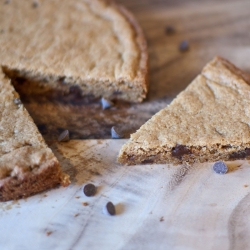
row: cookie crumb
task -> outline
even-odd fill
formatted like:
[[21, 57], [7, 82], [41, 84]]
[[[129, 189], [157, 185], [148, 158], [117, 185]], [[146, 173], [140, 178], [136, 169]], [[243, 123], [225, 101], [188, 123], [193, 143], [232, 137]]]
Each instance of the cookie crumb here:
[[160, 218], [160, 222], [164, 221], [164, 217], [163, 216]]
[[80, 216], [79, 215], [79, 213], [75, 214], [74, 213], [74, 217]]
[[245, 188], [249, 186], [247, 185], [246, 183], [244, 186]]
[[79, 196], [74, 197], [77, 199], [78, 199], [81, 197]]
[[88, 206], [90, 204], [87, 202], [82, 202], [83, 207], [84, 206]]
[[48, 236], [50, 236], [52, 233], [52, 231], [47, 231], [46, 234]]

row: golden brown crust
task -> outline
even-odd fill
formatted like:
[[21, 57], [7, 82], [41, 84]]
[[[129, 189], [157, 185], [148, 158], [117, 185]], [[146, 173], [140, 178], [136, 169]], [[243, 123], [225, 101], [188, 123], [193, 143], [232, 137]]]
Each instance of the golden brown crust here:
[[21, 178], [15, 177], [16, 178], [10, 177], [6, 178], [0, 181], [0, 201], [5, 201], [14, 199], [25, 198], [29, 196], [40, 192], [53, 187], [61, 183], [61, 179], [62, 177], [60, 167], [58, 161], [51, 161], [47, 162], [45, 166], [41, 169], [39, 169], [37, 173], [31, 172], [26, 172]]
[[125, 7], [121, 5], [117, 5], [120, 11], [128, 20], [134, 28], [136, 32], [136, 40], [139, 48], [141, 52], [140, 54], [140, 58], [139, 69], [137, 74], [137, 78], [136, 80], [141, 83], [144, 91], [143, 96], [143, 98], [145, 98], [148, 90], [148, 59], [147, 42], [142, 29], [132, 13], [125, 8]]

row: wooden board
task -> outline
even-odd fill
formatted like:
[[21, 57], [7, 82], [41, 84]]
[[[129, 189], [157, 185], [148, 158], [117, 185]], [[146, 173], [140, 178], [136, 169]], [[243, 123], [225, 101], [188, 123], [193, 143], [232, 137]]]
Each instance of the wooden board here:
[[[188, 167], [167, 165], [135, 166], [128, 167], [116, 165], [115, 159], [124, 140], [86, 140], [52, 145], [60, 161], [73, 180], [72, 185], [67, 188], [59, 188], [16, 202], [0, 203], [0, 249], [17, 250], [38, 249], [127, 249], [250, 249], [248, 237], [250, 233], [250, 182], [249, 178], [250, 170], [248, 162], [238, 162], [230, 163], [230, 172], [222, 177], [212, 172], [210, 163]], [[245, 71], [250, 72], [249, 58], [250, 54], [249, 38], [250, 18], [250, 2], [246, 0], [233, 1], [229, 0], [117, 0], [134, 13], [145, 32], [148, 43], [150, 66], [150, 90], [147, 98], [142, 104], [133, 104], [117, 102], [115, 107], [109, 110], [102, 110], [98, 99], [84, 98], [76, 91], [65, 97], [59, 93], [51, 93], [47, 96], [27, 95], [23, 79], [18, 79], [21, 98], [46, 140], [56, 139], [62, 130], [69, 129], [71, 138], [82, 139], [110, 138], [110, 129], [114, 124], [126, 133], [126, 138], [154, 114], [171, 102], [174, 97], [187, 86], [200, 71], [204, 65], [216, 55], [220, 55], [230, 60]], [[82, 186], [90, 181], [99, 187], [95, 197], [88, 198], [83, 195]], [[110, 200], [116, 205], [118, 216], [110, 217], [102, 214], [103, 205]], [[181, 40], [189, 40], [190, 50], [182, 54], [177, 48]], [[172, 25], [176, 31], [173, 35], [165, 35], [166, 25]], [[82, 202], [88, 202], [89, 206], [83, 206]]]
[[[200, 0], [119, 0], [118, 2], [124, 5], [133, 13], [144, 30], [148, 43], [150, 70], [149, 76], [150, 80], [150, 89], [147, 99], [142, 104], [133, 104], [117, 102], [115, 107], [109, 110], [102, 110], [99, 99], [89, 101], [84, 98], [76, 91], [66, 96], [51, 93], [47, 98], [43, 95], [39, 96], [27, 95], [27, 87], [22, 88], [26, 93], [20, 93], [26, 107], [31, 114], [43, 135], [48, 140], [56, 139], [59, 134], [65, 129], [69, 130], [73, 139], [83, 139], [110, 138], [110, 128], [115, 125], [126, 131], [126, 138], [137, 129], [154, 114], [165, 106], [199, 74], [204, 65], [216, 55], [220, 55], [230, 60], [245, 71], [250, 72], [250, 48], [249, 44], [250, 38], [250, 0], [231, 1], [227, 0]], [[179, 43], [183, 40], [189, 40], [190, 50], [182, 54], [178, 49]], [[165, 29], [167, 25], [172, 25], [176, 31], [173, 35], [165, 35]]]
[[[219, 175], [213, 172], [209, 163], [191, 166], [151, 165], [132, 166], [128, 167], [117, 165], [115, 161], [119, 149], [125, 140], [81, 140], [51, 145], [66, 172], [71, 175], [72, 183], [69, 187], [65, 188], [60, 187], [34, 196], [24, 200], [5, 202], [0, 204], [0, 249], [16, 250], [73, 249], [195, 249], [250, 249], [250, 243], [248, 239], [250, 232], [250, 191], [250, 164], [245, 161], [239, 161], [228, 163], [229, 171], [226, 175]], [[97, 194], [93, 197], [86, 197], [82, 191], [82, 187], [87, 183], [94, 183], [98, 188]], [[117, 216], [107, 216], [102, 213], [102, 208], [110, 200], [116, 205]], [[88, 202], [87, 206], [83, 206], [83, 202]]]

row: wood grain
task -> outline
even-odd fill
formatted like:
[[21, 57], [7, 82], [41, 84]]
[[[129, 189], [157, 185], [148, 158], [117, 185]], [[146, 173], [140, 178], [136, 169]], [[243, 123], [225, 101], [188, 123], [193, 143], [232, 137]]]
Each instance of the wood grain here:
[[[117, 165], [115, 161], [119, 149], [126, 140], [81, 140], [51, 145], [65, 171], [71, 175], [72, 183], [69, 187], [55, 189], [36, 195], [24, 200], [0, 203], [0, 246], [10, 250], [22, 249], [29, 250], [51, 249], [55, 250], [84, 249], [202, 249], [250, 249], [248, 237], [250, 230], [249, 218], [250, 200], [249, 190], [250, 186], [249, 176], [250, 172], [250, 164], [246, 161], [228, 162], [229, 172], [224, 175], [219, 175], [213, 172], [210, 163], [190, 166], [150, 165], [132, 166], [128, 167]], [[85, 197], [81, 189], [85, 184], [92, 182], [98, 187], [95, 197]], [[108, 201], [112, 201], [116, 207], [117, 215], [112, 217], [102, 214], [102, 208]], [[84, 206], [85, 201], [88, 205]]]
[[[119, 0], [118, 2], [126, 6], [135, 15], [143, 29], [147, 38], [150, 64], [150, 87], [148, 98], [141, 104], [129, 104], [117, 103], [115, 108], [102, 111], [99, 100], [92, 100], [88, 102], [77, 93], [72, 93], [67, 96], [52, 93], [46, 98], [41, 96], [25, 95], [27, 88], [22, 89], [26, 91], [19, 90], [23, 101], [46, 139], [55, 139], [63, 129], [69, 129], [72, 138], [77, 139], [110, 138], [110, 128], [114, 125], [119, 126], [121, 130], [126, 130], [126, 137], [137, 129], [154, 114], [168, 104], [178, 93], [184, 89], [201, 70], [204, 65], [216, 55], [220, 55], [228, 59], [244, 70], [250, 72], [249, 58], [250, 56], [249, 35], [250, 23], [250, 2], [246, 0], [232, 1], [222, 0], [218, 1], [178, 0]], [[190, 47], [189, 51], [182, 53], [178, 50], [179, 43], [184, 39], [189, 41]], [[165, 29], [166, 25], [172, 25], [176, 31], [174, 35], [165, 35]]]

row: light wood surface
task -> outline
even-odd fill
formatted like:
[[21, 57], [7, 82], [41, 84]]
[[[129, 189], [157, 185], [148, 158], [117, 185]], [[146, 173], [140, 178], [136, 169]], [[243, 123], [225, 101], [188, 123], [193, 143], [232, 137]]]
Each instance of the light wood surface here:
[[[127, 167], [117, 165], [115, 161], [118, 151], [125, 140], [83, 140], [51, 145], [64, 168], [72, 176], [72, 185], [66, 188], [59, 188], [16, 202], [0, 203], [0, 249], [16, 250], [75, 249], [189, 249], [250, 249], [248, 237], [250, 233], [250, 182], [249, 178], [250, 170], [248, 162], [234, 162], [229, 164], [231, 170], [225, 175], [216, 175], [211, 169], [211, 163], [191, 166], [144, 165]], [[118, 0], [132, 11], [143, 28], [147, 37], [150, 61], [150, 91], [147, 99], [141, 104], [116, 103], [115, 107], [110, 110], [102, 110], [99, 101], [82, 98], [77, 92], [65, 97], [53, 92], [50, 96], [28, 96], [20, 89], [21, 97], [46, 140], [56, 139], [62, 130], [69, 129], [71, 138], [76, 139], [110, 138], [110, 128], [114, 125], [125, 131], [127, 137], [154, 114], [169, 103], [179, 92], [183, 90], [200, 71], [204, 65], [216, 55], [225, 57], [244, 70], [250, 73], [250, 1], [246, 0], [233, 1], [221, 0], [217, 1], [179, 0]], [[85, 197], [82, 192], [82, 186], [90, 181], [98, 186], [98, 193], [92, 198]], [[102, 214], [102, 208], [109, 199], [116, 205], [118, 216], [110, 217]], [[178, 45], [183, 40], [189, 40], [190, 50], [184, 53], [178, 52]], [[165, 35], [166, 25], [172, 25], [176, 31], [173, 35]], [[88, 202], [89, 206], [83, 206], [81, 202]]]
[[[149, 76], [150, 80], [150, 88], [147, 99], [142, 104], [126, 104], [117, 102], [115, 107], [109, 110], [102, 110], [99, 100], [87, 100], [81, 97], [77, 91], [67, 96], [60, 95], [53, 93], [49, 96], [29, 96], [25, 95], [27, 88], [20, 86], [19, 91], [26, 91], [21, 96], [27, 108], [38, 125], [39, 129], [47, 140], [55, 139], [65, 129], [69, 129], [72, 139], [83, 139], [110, 138], [110, 128], [115, 125], [126, 132], [126, 138], [158, 111], [164, 107], [198, 75], [204, 65], [216, 55], [220, 55], [228, 59], [244, 70], [250, 73], [250, 42], [250, 0], [231, 1], [227, 0], [205, 0], [201, 1], [195, 0], [119, 0], [118, 2], [124, 5], [133, 13], [144, 30], [148, 43], [150, 70]], [[190, 51], [182, 53], [178, 50], [179, 43], [183, 40], [189, 40]], [[165, 35], [165, 29], [167, 25], [172, 25], [176, 31], [174, 35]]]
[[[240, 161], [228, 163], [229, 171], [226, 175], [219, 175], [213, 172], [209, 163], [200, 165], [188, 166], [154, 165], [132, 166], [128, 167], [117, 165], [115, 161], [119, 149], [125, 140], [84, 140], [51, 145], [63, 167], [71, 176], [72, 183], [69, 187], [54, 189], [23, 200], [0, 203], [0, 243], [1, 249], [16, 250], [31, 250], [108, 249], [201, 249], [250, 249], [250, 243], [248, 239], [250, 232], [250, 196], [249, 192], [250, 186], [250, 165], [245, 161]], [[93, 197], [86, 197], [81, 190], [86, 183], [94, 183], [98, 188], [97, 194]], [[102, 213], [103, 206], [110, 200], [116, 205], [117, 216], [108, 216]], [[83, 206], [82, 202], [88, 202], [87, 206]]]

